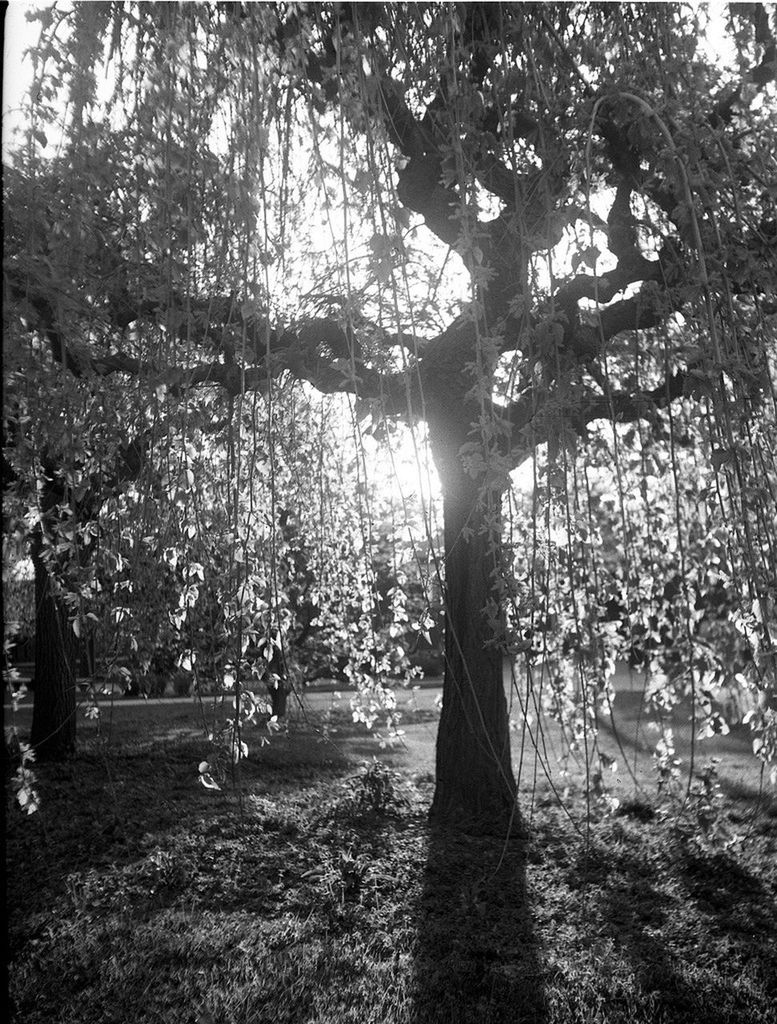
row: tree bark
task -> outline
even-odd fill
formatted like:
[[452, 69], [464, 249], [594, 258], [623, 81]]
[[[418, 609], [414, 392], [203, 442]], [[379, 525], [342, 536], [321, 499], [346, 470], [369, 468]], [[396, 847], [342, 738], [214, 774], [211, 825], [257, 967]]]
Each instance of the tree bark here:
[[442, 712], [438, 732], [436, 756], [436, 787], [430, 814], [434, 820], [468, 828], [501, 827], [508, 822], [514, 810], [516, 790], [511, 764], [509, 728], [502, 669], [503, 653], [496, 634], [494, 617], [487, 614], [489, 604], [498, 626], [501, 603], [497, 590], [501, 567], [501, 549], [498, 528], [501, 498], [498, 492], [487, 492], [462, 469], [456, 430], [450, 431], [450, 423], [435, 424], [430, 417], [432, 448], [443, 487], [445, 567], [445, 665]]
[[286, 717], [289, 692], [289, 686], [284, 678], [279, 678], [276, 684], [268, 684], [267, 688], [271, 706], [271, 715], [279, 718]]
[[75, 753], [76, 733], [76, 673], [80, 652], [80, 645], [70, 623], [66, 607], [53, 590], [50, 576], [42, 557], [43, 540], [38, 532], [32, 539], [31, 554], [35, 572], [35, 590], [36, 612], [34, 694], [31, 743], [39, 760], [63, 760]]

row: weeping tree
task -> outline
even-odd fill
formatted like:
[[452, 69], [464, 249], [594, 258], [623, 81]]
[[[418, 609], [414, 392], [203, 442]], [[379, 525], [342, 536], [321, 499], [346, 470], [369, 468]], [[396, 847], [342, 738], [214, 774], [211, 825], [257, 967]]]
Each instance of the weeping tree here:
[[[7, 255], [5, 285], [23, 335], [37, 355], [94, 382], [142, 380], [174, 404], [215, 388], [233, 408], [257, 393], [270, 409], [278, 383], [291, 377], [324, 394], [350, 394], [360, 430], [402, 418], [431, 453], [442, 497], [444, 542], [437, 561], [444, 599], [445, 673], [433, 816], [441, 820], [503, 822], [516, 806], [503, 669], [505, 657], [523, 659], [529, 679], [555, 625], [548, 588], [564, 589], [573, 610], [568, 636], [584, 662], [586, 634], [601, 638], [605, 614], [567, 543], [565, 560], [537, 559], [537, 527], [575, 534], [583, 470], [597, 463], [615, 475], [618, 518], [625, 530], [634, 472], [663, 450], [666, 489], [677, 497], [671, 529], [691, 645], [691, 561], [705, 546], [688, 544], [693, 517], [682, 511], [682, 440], [709, 469], [703, 492], [724, 531], [717, 580], [735, 602], [748, 641], [762, 757], [774, 754], [775, 609], [777, 490], [775, 471], [775, 27], [766, 7], [733, 4], [718, 24], [685, 5], [512, 4], [122, 5], [105, 3], [42, 12], [43, 41], [33, 52], [39, 73], [26, 144], [15, 161], [34, 208], [45, 174], [60, 180], [69, 204]], [[534, 549], [518, 550], [503, 516], [514, 471], [532, 459], [535, 468]], [[621, 625], [629, 631], [640, 595], [630, 546], [623, 543]], [[582, 691], [582, 714], [607, 684]], [[62, 156], [47, 155], [53, 133], [62, 133]]]
[[[138, 406], [121, 388], [102, 387], [99, 395], [75, 365], [66, 366], [45, 347], [47, 342], [57, 348], [57, 328], [38, 330], [38, 320], [24, 304], [9, 303], [4, 320], [4, 433], [3, 478], [5, 523], [28, 527], [29, 553], [34, 572], [35, 670], [33, 685], [35, 696], [31, 741], [39, 758], [61, 759], [75, 752], [77, 679], [91, 655], [90, 630], [99, 589], [93, 556], [97, 547], [99, 514], [102, 504], [140, 474], [152, 432], [145, 418], [147, 403]], [[16, 192], [7, 186], [6, 255], [18, 254]], [[53, 313], [46, 322], [54, 324]]]
[[[407, 662], [389, 636], [405, 622], [402, 600], [388, 601], [380, 621], [374, 618], [378, 569], [372, 545], [363, 541], [360, 519], [368, 517], [359, 489], [358, 450], [343, 422], [338, 400], [323, 402], [290, 379], [276, 390], [271, 417], [261, 400], [228, 419], [226, 433], [215, 429], [202, 407], [217, 408], [221, 397], [217, 391], [191, 408], [186, 431], [177, 437], [169, 428], [147, 460], [155, 465], [155, 487], [137, 478], [101, 507], [98, 571], [102, 584], [103, 659], [118, 666], [129, 664], [137, 668], [139, 687], [164, 688], [177, 661], [187, 674], [177, 676], [178, 687], [192, 689], [200, 696], [246, 686], [266, 696], [271, 714], [283, 717], [310, 678], [341, 673], [366, 697], [374, 676], [402, 677]], [[383, 494], [369, 494], [369, 515], [378, 524], [391, 514]], [[244, 472], [235, 467], [238, 434]]]

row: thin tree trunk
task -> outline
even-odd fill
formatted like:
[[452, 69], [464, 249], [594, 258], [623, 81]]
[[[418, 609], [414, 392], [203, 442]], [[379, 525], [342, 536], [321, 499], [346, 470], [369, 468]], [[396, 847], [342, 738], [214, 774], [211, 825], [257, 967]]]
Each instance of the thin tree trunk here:
[[286, 717], [289, 691], [289, 687], [283, 678], [279, 678], [276, 685], [268, 685], [268, 694], [270, 698], [271, 706], [271, 714], [276, 717], [281, 718]]
[[514, 812], [515, 783], [511, 765], [509, 727], [503, 679], [501, 647], [494, 643], [502, 615], [497, 587], [501, 565], [501, 550], [498, 523], [501, 501], [497, 492], [490, 495], [487, 505], [480, 497], [478, 484], [464, 473], [448, 436], [444, 449], [434, 453], [443, 486], [445, 562], [445, 668], [442, 712], [438, 733], [436, 759], [436, 787], [431, 812], [432, 819], [461, 825], [501, 827]]
[[33, 720], [31, 730], [31, 743], [39, 760], [62, 760], [74, 754], [76, 738], [76, 672], [80, 651], [80, 645], [69, 621], [66, 607], [53, 591], [49, 574], [42, 557], [42, 540], [39, 534], [32, 539], [31, 554], [35, 572], [36, 625]]

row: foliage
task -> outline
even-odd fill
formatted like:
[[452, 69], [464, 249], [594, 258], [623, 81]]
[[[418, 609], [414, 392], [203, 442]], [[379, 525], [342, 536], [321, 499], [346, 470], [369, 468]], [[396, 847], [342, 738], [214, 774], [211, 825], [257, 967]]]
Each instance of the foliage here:
[[25, 564], [25, 560], [20, 559], [15, 561], [10, 557], [6, 558], [4, 547], [3, 558], [2, 590], [4, 614], [4, 639], [15, 642], [19, 639], [34, 637], [34, 584], [28, 573], [29, 563]]
[[15, 732], [12, 728], [6, 732], [5, 742], [6, 746], [6, 758], [11, 761], [18, 759], [18, 764], [13, 775], [11, 782], [16, 801], [23, 812], [28, 815], [35, 813], [40, 808], [40, 798], [37, 788], [39, 779], [33, 766], [35, 761], [35, 752], [28, 743], [19, 740]]
[[[649, 703], [660, 710], [691, 696], [694, 728], [715, 735], [740, 718], [752, 725], [755, 754], [770, 765], [775, 755], [776, 420], [775, 415], [774, 18], [761, 5], [735, 5], [719, 27], [706, 9], [677, 5], [428, 5], [76, 5], [43, 13], [28, 131], [7, 172], [7, 448], [14, 486], [75, 629], [85, 632], [113, 615], [109, 664], [135, 655], [143, 673], [172, 648], [200, 691], [262, 680], [275, 692], [327, 659], [362, 693], [353, 712], [369, 725], [384, 711], [396, 730], [389, 680], [407, 672], [407, 636], [428, 631], [440, 593], [447, 641], [436, 815], [461, 807], [510, 820], [514, 798], [501, 658], [510, 658], [525, 724], [534, 710], [561, 722], [569, 754], [599, 766], [598, 735], [611, 705], [614, 664], [625, 657], [644, 669]], [[392, 463], [396, 418], [404, 419], [420, 478], [415, 500], [375, 495], [366, 477], [368, 453], [378, 441]], [[656, 763], [668, 785], [678, 760], [666, 733]], [[732, 48], [716, 60], [709, 52], [718, 33]], [[602, 772], [593, 767], [591, 792], [605, 799]], [[520, 468], [532, 470], [531, 494], [517, 486]], [[414, 528], [397, 544], [397, 517]]]
[[401, 778], [398, 773], [377, 758], [373, 758], [372, 763], [365, 763], [362, 768], [360, 774], [349, 780], [349, 789], [347, 800], [357, 812], [367, 811], [379, 815], [395, 813], [409, 806], [409, 800], [401, 793]]
[[[547, 493], [523, 499], [534, 504], [534, 515], [520, 519], [515, 535], [517, 589], [512, 610], [516, 642], [537, 674], [548, 664], [550, 684], [543, 695], [548, 712], [570, 728], [571, 750], [583, 747], [582, 705], [591, 707], [589, 741], [595, 745], [597, 721], [608, 716], [613, 699], [612, 678], [617, 664], [627, 662], [644, 675], [649, 705], [666, 711], [690, 695], [698, 738], [727, 732], [731, 725], [757, 718], [757, 696], [769, 672], [769, 658], [744, 624], [753, 619], [753, 601], [741, 585], [747, 574], [747, 555], [737, 544], [731, 519], [721, 509], [714, 471], [697, 462], [698, 447], [703, 442], [688, 410], [684, 428], [689, 436], [682, 446], [668, 454], [650, 436], [641, 439], [632, 428], [618, 435], [621, 477], [612, 472], [613, 448], [603, 437], [574, 465], [573, 474], [584, 484], [569, 495], [569, 514]], [[682, 489], [666, 483], [674, 462]], [[662, 738], [662, 750], [669, 750], [670, 737]], [[623, 483], [631, 470], [633, 485]]]

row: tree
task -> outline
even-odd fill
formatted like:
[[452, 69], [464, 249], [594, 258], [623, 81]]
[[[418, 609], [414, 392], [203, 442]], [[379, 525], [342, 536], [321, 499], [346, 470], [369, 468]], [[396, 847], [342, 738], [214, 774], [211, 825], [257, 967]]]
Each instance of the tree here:
[[[58, 90], [67, 87], [73, 104], [65, 132], [68, 160], [56, 168], [73, 189], [73, 169], [112, 201], [81, 237], [101, 240], [102, 273], [88, 248], [55, 285], [71, 299], [87, 296], [99, 316], [98, 343], [72, 332], [77, 314], [51, 308], [52, 256], [9, 260], [6, 290], [34, 313], [26, 322], [62, 365], [100, 379], [141, 377], [177, 396], [217, 386], [233, 401], [258, 390], [271, 402], [275, 382], [289, 375], [325, 393], [349, 392], [378, 415], [425, 422], [444, 501], [445, 678], [433, 814], [438, 820], [504, 822], [513, 814], [515, 797], [503, 676], [503, 655], [534, 657], [537, 616], [550, 612], [540, 584], [524, 603], [503, 543], [503, 503], [512, 471], [533, 456], [544, 467], [548, 513], [572, 524], [574, 466], [607, 435], [614, 458], [664, 445], [678, 490], [675, 434], [695, 408], [699, 451], [709, 459], [719, 514], [737, 523], [726, 543], [730, 578], [747, 581], [736, 593], [755, 649], [753, 685], [764, 698], [760, 721], [765, 754], [774, 749], [775, 476], [775, 407], [774, 24], [759, 4], [732, 5], [722, 26], [733, 48], [730, 62], [716, 62], [704, 51], [704, 13], [677, 5], [517, 4], [335, 5], [75, 5], [65, 49], [44, 14], [45, 53], [55, 70], [39, 94], [29, 147], [47, 143], [41, 126]], [[100, 102], [91, 68], [103, 65], [134, 85]], [[329, 248], [318, 245], [309, 225], [318, 214], [340, 225]], [[456, 262], [459, 306], [434, 288]], [[576, 568], [566, 564], [568, 598], [575, 601]], [[602, 632], [596, 599], [586, 628]], [[689, 605], [685, 563], [680, 587]]]
[[[144, 424], [130, 442], [125, 435], [132, 403], [123, 402], [106, 387], [98, 397], [75, 365], [62, 365], [61, 339], [51, 307], [44, 304], [44, 336], [53, 351], [42, 350], [40, 336], [30, 337], [27, 307], [8, 309], [4, 327], [4, 376], [5, 388], [3, 482], [7, 504], [30, 529], [29, 550], [35, 573], [35, 648], [34, 705], [31, 740], [39, 759], [61, 759], [74, 753], [76, 732], [77, 677], [88, 640], [89, 617], [84, 606], [96, 593], [90, 565], [97, 535], [96, 519], [102, 503], [128, 480], [139, 474], [148, 437]], [[13, 192], [6, 180], [9, 215], [6, 222], [6, 252], [13, 252], [19, 265]]]

